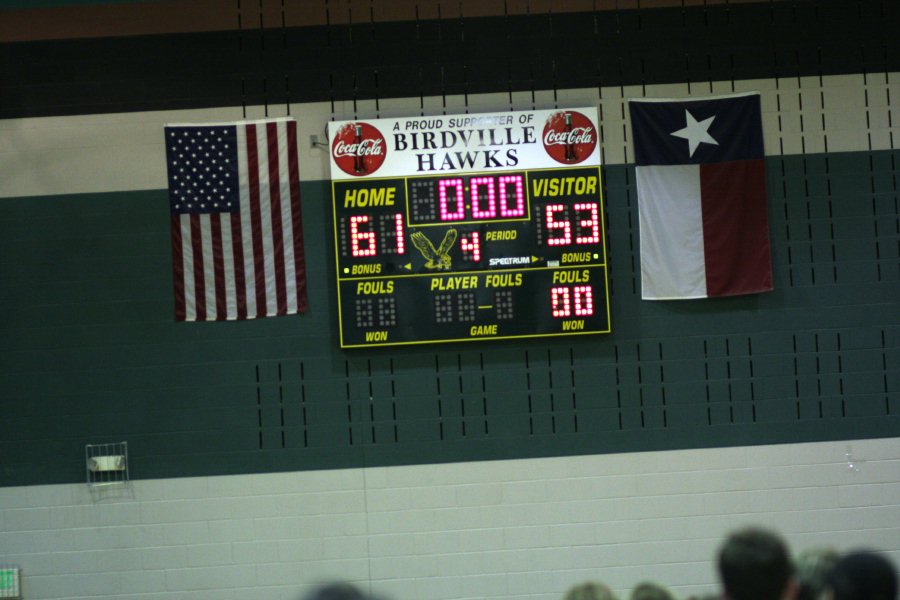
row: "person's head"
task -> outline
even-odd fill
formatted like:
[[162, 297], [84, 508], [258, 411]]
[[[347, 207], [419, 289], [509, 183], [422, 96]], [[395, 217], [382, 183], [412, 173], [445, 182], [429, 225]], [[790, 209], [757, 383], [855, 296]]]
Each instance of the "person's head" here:
[[362, 591], [351, 583], [337, 582], [322, 585], [305, 597], [305, 600], [376, 600]]
[[825, 576], [838, 560], [839, 556], [838, 552], [832, 548], [820, 547], [806, 549], [798, 554], [794, 560], [795, 577], [797, 584], [797, 591], [796, 600], [818, 600], [825, 587]]
[[604, 584], [597, 582], [587, 582], [575, 586], [569, 589], [563, 600], [618, 600], [617, 596]]
[[787, 546], [778, 534], [769, 530], [757, 527], [749, 527], [732, 533], [726, 538], [719, 551], [717, 563], [724, 595], [730, 600], [782, 600], [793, 596], [794, 588], [792, 564]]
[[643, 582], [634, 587], [630, 594], [629, 600], [675, 600], [674, 596], [668, 589], [661, 585], [651, 582]]
[[847, 554], [838, 560], [825, 577], [825, 584], [828, 596], [833, 600], [897, 600], [898, 584], [896, 568], [886, 557], [871, 551], [856, 551]]

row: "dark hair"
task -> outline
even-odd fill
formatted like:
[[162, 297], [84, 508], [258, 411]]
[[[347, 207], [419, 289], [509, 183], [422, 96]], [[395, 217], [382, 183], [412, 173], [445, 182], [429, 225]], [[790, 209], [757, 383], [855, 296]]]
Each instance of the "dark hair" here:
[[343, 582], [335, 582], [333, 583], [325, 584], [317, 588], [311, 593], [305, 597], [305, 600], [375, 600], [365, 594], [358, 588], [351, 584]]
[[659, 584], [652, 582], [642, 582], [633, 588], [630, 595], [629, 600], [675, 600], [674, 595], [665, 587]]
[[751, 527], [734, 532], [728, 536], [719, 551], [718, 558], [718, 568], [725, 595], [732, 600], [780, 600], [785, 592], [793, 573], [792, 565], [787, 546], [779, 535], [766, 529]]
[[871, 551], [856, 551], [847, 554], [838, 561], [826, 576], [826, 584], [832, 591], [834, 600], [896, 600], [898, 588], [897, 576], [895, 568], [890, 561], [883, 556]]

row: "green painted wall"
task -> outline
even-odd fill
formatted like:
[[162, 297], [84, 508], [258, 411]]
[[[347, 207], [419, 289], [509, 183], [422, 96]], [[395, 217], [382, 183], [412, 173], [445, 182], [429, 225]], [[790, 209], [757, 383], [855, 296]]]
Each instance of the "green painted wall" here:
[[133, 478], [146, 478], [718, 446], [900, 435], [900, 234], [898, 230], [898, 151], [771, 157], [768, 162], [775, 292], [720, 300], [649, 303], [640, 300], [637, 218], [632, 166], [604, 167], [613, 334], [606, 336], [341, 352], [337, 347], [333, 249], [328, 181], [307, 182], [302, 185], [310, 309], [304, 316], [229, 323], [174, 323], [166, 190], [3, 200], [0, 226], [0, 485], [84, 481], [84, 444], [128, 441]]

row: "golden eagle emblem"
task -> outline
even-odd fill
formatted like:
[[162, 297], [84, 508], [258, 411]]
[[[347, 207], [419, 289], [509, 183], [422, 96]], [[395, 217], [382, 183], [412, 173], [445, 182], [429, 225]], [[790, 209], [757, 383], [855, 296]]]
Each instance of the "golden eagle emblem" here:
[[451, 260], [449, 253], [459, 234], [456, 229], [450, 228], [445, 234], [440, 246], [436, 250], [429, 238], [423, 233], [418, 231], [411, 233], [411, 240], [413, 244], [427, 260], [425, 267], [429, 269], [449, 270], [451, 266]]

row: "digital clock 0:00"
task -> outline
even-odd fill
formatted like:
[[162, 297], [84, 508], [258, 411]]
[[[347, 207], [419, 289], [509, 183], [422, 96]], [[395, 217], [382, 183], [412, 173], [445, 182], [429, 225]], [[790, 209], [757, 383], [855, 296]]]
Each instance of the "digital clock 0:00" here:
[[524, 175], [520, 173], [513, 174], [465, 176], [413, 179], [409, 180], [410, 223], [414, 225], [467, 221], [486, 221], [528, 218]]

